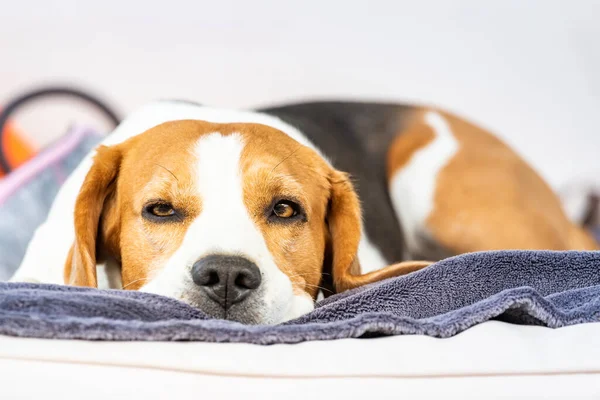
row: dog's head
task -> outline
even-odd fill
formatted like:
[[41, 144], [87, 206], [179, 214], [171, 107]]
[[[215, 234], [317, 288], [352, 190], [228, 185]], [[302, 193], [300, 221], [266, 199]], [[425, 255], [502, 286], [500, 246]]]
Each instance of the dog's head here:
[[109, 257], [120, 263], [123, 288], [151, 292], [180, 299], [214, 317], [249, 323], [278, 323], [311, 311], [325, 270], [332, 275], [333, 290], [341, 291], [394, 275], [393, 270], [360, 275], [357, 253], [361, 232], [361, 213], [358, 198], [347, 175], [334, 169], [318, 153], [294, 140], [279, 130], [260, 124], [218, 124], [201, 121], [184, 120], [164, 123], [113, 147], [100, 147], [76, 201], [75, 216], [75, 240], [66, 263], [65, 280], [68, 285], [97, 286], [96, 264]]

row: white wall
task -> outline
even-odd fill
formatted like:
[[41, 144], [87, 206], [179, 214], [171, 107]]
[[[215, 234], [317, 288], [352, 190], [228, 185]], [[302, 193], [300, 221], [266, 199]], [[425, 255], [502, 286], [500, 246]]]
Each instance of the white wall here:
[[[218, 106], [249, 107], [289, 100], [324, 98], [374, 99], [425, 102], [445, 106], [492, 129], [518, 149], [555, 187], [581, 175], [600, 176], [600, 164], [597, 155], [600, 144], [600, 2], [592, 0], [566, 1], [537, 0], [343, 1], [306, 0], [302, 1], [130, 1], [33, 0], [4, 2], [0, 27], [0, 101], [22, 89], [41, 82], [75, 82], [94, 89], [117, 103], [125, 112], [153, 98], [183, 97]], [[64, 125], [80, 115], [65, 107], [57, 111], [50, 106], [20, 119], [30, 135], [43, 144], [63, 130]]]

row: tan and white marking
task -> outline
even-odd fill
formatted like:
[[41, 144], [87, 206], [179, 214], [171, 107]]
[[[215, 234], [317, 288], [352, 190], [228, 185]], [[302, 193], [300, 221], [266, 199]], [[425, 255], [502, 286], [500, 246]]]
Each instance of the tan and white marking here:
[[598, 245], [588, 232], [571, 222], [566, 215], [558, 198], [538, 174], [506, 144], [486, 131], [452, 115], [439, 111], [422, 111], [416, 113], [408, 127], [396, 140], [390, 150], [388, 164], [389, 188], [394, 207], [402, 223], [409, 251], [412, 256], [433, 255], [447, 256], [470, 252], [493, 250], [520, 249], [573, 250], [598, 249]]

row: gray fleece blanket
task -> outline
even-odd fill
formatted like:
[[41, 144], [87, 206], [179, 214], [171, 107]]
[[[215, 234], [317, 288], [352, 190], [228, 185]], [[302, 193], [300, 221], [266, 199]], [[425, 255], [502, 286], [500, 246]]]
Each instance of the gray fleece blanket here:
[[589, 322], [600, 321], [600, 252], [580, 252], [506, 251], [468, 254], [448, 259], [418, 272], [330, 297], [318, 303], [314, 311], [298, 319], [274, 326], [249, 326], [229, 321], [209, 319], [203, 313], [176, 300], [155, 295], [136, 292], [91, 289], [37, 284], [0, 283], [0, 334], [28, 337], [72, 339], [169, 341], [184, 340], [219, 342], [242, 342], [260, 344], [293, 343], [305, 341], [407, 334], [421, 334], [439, 337], [449, 337], [487, 320], [496, 319], [518, 324], [542, 325], [553, 328]]

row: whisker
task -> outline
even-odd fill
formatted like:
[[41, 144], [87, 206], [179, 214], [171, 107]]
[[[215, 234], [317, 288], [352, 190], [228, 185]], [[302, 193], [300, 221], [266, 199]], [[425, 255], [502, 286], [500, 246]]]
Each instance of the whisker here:
[[149, 277], [145, 278], [140, 278], [130, 282], [126, 285], [125, 286], [124, 285], [122, 289], [126, 289], [129, 286], [139, 281], [145, 280], [149, 280], [152, 278], [148, 278]]
[[161, 269], [162, 268], [158, 267], [147, 272], [148, 276], [144, 278], [140, 278], [130, 282], [126, 285], [121, 288], [124, 289], [133, 284], [140, 281], [145, 280], [150, 280], [154, 278], [153, 274]]
[[[298, 274], [290, 275], [288, 277], [290, 278], [302, 276], [312, 275], [312, 273], [306, 273], [302, 274]], [[326, 275], [331, 276], [331, 274], [327, 273], [320, 273], [320, 275]]]
[[178, 179], [172, 171], [165, 167], [159, 164], [155, 163], [155, 165], [161, 168], [162, 168], [168, 172], [178, 181], [179, 181]]
[[277, 164], [275, 166], [271, 171], [272, 172], [285, 161], [288, 159], [298, 151], [302, 148], [302, 144], [298, 145], [296, 149], [293, 151], [287, 156]]
[[328, 289], [318, 285], [315, 285], [306, 283], [303, 285], [313, 287], [325, 290], [330, 290]]
[[[318, 285], [315, 285], [304, 283], [304, 286], [307, 286], [323, 290], [324, 291], [328, 292], [332, 294], [336, 294], [334, 292], [329, 289], [323, 287]], [[299, 284], [296, 284], [297, 287], [299, 287]]]

